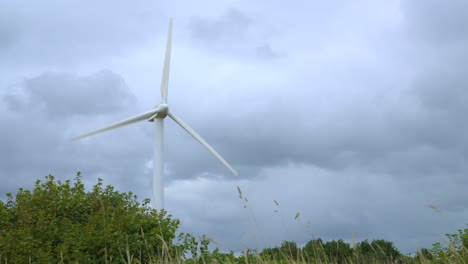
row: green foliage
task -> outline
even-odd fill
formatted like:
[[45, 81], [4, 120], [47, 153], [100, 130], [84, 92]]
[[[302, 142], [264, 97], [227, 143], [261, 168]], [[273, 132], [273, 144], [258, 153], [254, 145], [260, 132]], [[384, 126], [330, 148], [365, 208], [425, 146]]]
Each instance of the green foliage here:
[[425, 260], [430, 260], [428, 261], [434, 260], [434, 257], [430, 250], [426, 248], [423, 248], [417, 251], [416, 255], [415, 259], [421, 262], [423, 262]]
[[304, 253], [305, 259], [310, 261], [311, 262], [314, 260], [318, 262], [325, 262], [328, 258], [325, 252], [322, 239], [318, 238], [319, 239], [314, 239], [309, 241], [304, 247], [303, 251]]
[[349, 244], [340, 239], [341, 240], [334, 241], [336, 240], [330, 241], [328, 242], [323, 245], [324, 251], [329, 260], [330, 260], [337, 263], [346, 263], [348, 259], [352, 257], [353, 253], [353, 250]]
[[235, 256], [233, 252], [223, 253], [217, 248], [211, 251], [210, 246], [212, 240], [205, 236], [197, 238], [190, 234], [181, 233], [176, 237], [179, 221], [174, 219], [163, 210], [159, 211], [150, 208], [148, 198], [140, 204], [133, 193], [120, 193], [111, 186], [104, 186], [100, 178], [90, 191], [86, 191], [79, 172], [73, 181], [58, 182], [52, 175], [47, 176], [43, 182], [38, 179], [32, 191], [21, 189], [14, 195], [8, 192], [6, 202], [0, 201], [0, 263], [175, 263], [231, 263], [235, 264], [248, 263], [419, 263], [468, 263], [468, 228], [459, 230], [453, 234], [446, 234], [446, 246], [441, 243], [434, 243], [432, 249], [421, 249], [414, 255], [402, 255], [392, 242], [381, 239], [371, 241], [363, 240], [352, 247], [341, 239], [324, 242], [321, 238], [311, 240], [302, 248], [292, 241], [284, 241], [280, 246], [262, 249], [261, 253], [247, 248], [240, 256]]
[[381, 239], [371, 241], [365, 240], [357, 244], [355, 248], [355, 255], [360, 259], [376, 260], [380, 262], [393, 262], [400, 258], [401, 254], [396, 248], [393, 244], [393, 242], [388, 241]]
[[146, 262], [154, 258], [166, 258], [176, 254], [177, 247], [172, 245], [179, 222], [162, 210], [158, 212], [148, 206], [150, 200], [146, 200], [140, 205], [135, 194], [130, 193], [121, 193], [117, 191], [110, 185], [104, 187], [101, 178], [91, 191], [87, 192], [81, 180], [81, 176], [78, 172], [73, 184], [70, 180], [64, 182], [58, 181], [51, 175], [47, 176], [44, 182], [37, 180], [33, 191], [20, 189], [16, 195], [8, 194], [6, 203], [0, 201], [0, 257], [10, 263], [67, 263], [74, 262], [85, 263], [130, 262], [135, 257], [141, 262]]
[[284, 241], [281, 246], [280, 249], [280, 250], [288, 259], [295, 260], [299, 259], [301, 254], [301, 249], [297, 247], [297, 245], [295, 242], [291, 241]]
[[276, 260], [283, 259], [283, 254], [278, 247], [273, 247], [275, 248], [267, 248], [263, 249], [261, 253], [260, 252], [260, 257], [263, 259], [271, 261]]
[[467, 249], [468, 247], [468, 228], [464, 228], [466, 229], [459, 229], [457, 233], [451, 234], [446, 234], [446, 236], [449, 242], [449, 245], [453, 247], [456, 251], [459, 251], [463, 249], [463, 248]]
[[259, 254], [260, 258], [265, 260], [272, 261], [284, 261], [286, 262], [291, 261], [295, 261], [301, 258], [302, 254], [302, 250], [298, 247], [296, 243], [292, 241], [285, 241], [280, 245], [282, 246], [271, 248], [266, 248]]
[[308, 242], [304, 247], [303, 250], [305, 254], [312, 256], [314, 256], [316, 252], [316, 250], [324, 248], [323, 247], [323, 242], [321, 238], [317, 238], [319, 239], [313, 239]]
[[372, 246], [375, 250], [376, 254], [380, 259], [391, 260], [393, 261], [397, 259], [401, 254], [391, 241], [387, 241], [382, 239], [377, 239], [379, 240], [373, 240], [371, 244]]
[[447, 247], [445, 247], [439, 242], [433, 244], [433, 248], [429, 251], [431, 258], [440, 263], [450, 263], [457, 262], [463, 259], [464, 263], [468, 262], [468, 228], [463, 229], [459, 229], [457, 233], [449, 234], [444, 235], [446, 236]]

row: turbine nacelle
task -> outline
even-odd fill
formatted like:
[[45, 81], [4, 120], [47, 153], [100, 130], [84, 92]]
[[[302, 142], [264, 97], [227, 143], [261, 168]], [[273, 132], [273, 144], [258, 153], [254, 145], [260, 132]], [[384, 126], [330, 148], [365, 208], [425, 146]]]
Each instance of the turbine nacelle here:
[[154, 122], [154, 121], [155, 118], [159, 118], [164, 119], [169, 113], [169, 108], [167, 104], [165, 103], [161, 103], [161, 104], [155, 107], [154, 109], [157, 110], [157, 113], [153, 115], [149, 118], [148, 119], [149, 122]]

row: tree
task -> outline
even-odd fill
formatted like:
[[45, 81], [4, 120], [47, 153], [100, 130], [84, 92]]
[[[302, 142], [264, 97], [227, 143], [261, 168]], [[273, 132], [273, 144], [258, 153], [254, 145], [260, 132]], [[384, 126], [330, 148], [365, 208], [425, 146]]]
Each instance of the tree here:
[[433, 256], [439, 260], [443, 260], [449, 262], [455, 262], [461, 259], [468, 259], [468, 228], [463, 229], [459, 229], [457, 233], [450, 234], [446, 234], [447, 247], [445, 247], [439, 242], [434, 243], [432, 248], [430, 252]]
[[415, 258], [419, 260], [421, 262], [429, 260], [433, 260], [434, 258], [434, 257], [430, 250], [426, 248], [422, 248], [417, 251], [416, 256]]
[[281, 245], [282, 246], [271, 248], [264, 248], [260, 254], [259, 255], [262, 259], [267, 260], [274, 262], [283, 261], [289, 261], [296, 260], [301, 257], [301, 250], [294, 241], [283, 241]]
[[379, 240], [372, 240], [371, 245], [375, 251], [377, 256], [381, 259], [385, 259], [396, 260], [401, 254], [391, 241], [387, 241], [382, 239], [377, 239]]
[[448, 234], [445, 235], [449, 242], [449, 246], [452, 246], [455, 250], [459, 251], [466, 250], [468, 249], [468, 228], [464, 228], [466, 229], [458, 229], [458, 233]]
[[148, 198], [141, 205], [137, 200], [137, 196], [132, 193], [121, 193], [117, 191], [111, 185], [104, 187], [101, 178], [91, 191], [86, 191], [79, 171], [73, 183], [69, 180], [63, 182], [55, 180], [54, 176], [48, 175], [44, 182], [37, 180], [33, 191], [20, 189], [15, 196], [8, 192], [6, 204], [0, 200], [0, 250], [3, 259], [7, 259], [9, 263], [26, 263], [30, 262], [49, 263], [65, 262], [94, 263], [102, 263], [112, 261], [123, 262], [130, 262], [134, 258], [139, 258], [142, 262], [146, 262], [153, 258], [168, 258], [177, 254], [173, 241], [180, 221], [174, 219], [163, 210], [159, 211], [150, 208]]
[[265, 248], [261, 251], [260, 256], [262, 259], [274, 262], [277, 261], [285, 259], [284, 253], [283, 253], [279, 247], [275, 247], [273, 248]]
[[382, 240], [384, 239], [378, 239], [371, 242], [365, 240], [359, 243], [356, 248], [357, 253], [360, 258], [375, 259], [382, 261], [392, 261], [397, 259], [402, 254], [394, 247], [393, 242]]
[[319, 239], [313, 239], [308, 242], [304, 247], [303, 250], [304, 254], [309, 262], [314, 261], [321, 262], [325, 262], [327, 258], [323, 247], [323, 243], [322, 239], [318, 238]]
[[373, 254], [374, 251], [371, 245], [367, 239], [361, 242], [356, 245], [356, 250], [358, 254], [364, 255], [368, 255]]
[[351, 258], [353, 251], [349, 244], [344, 242], [341, 238], [340, 240], [335, 241], [335, 240], [325, 243], [323, 247], [325, 253], [330, 261], [340, 263], [346, 263], [349, 258]]
[[280, 250], [286, 258], [287, 259], [297, 260], [300, 256], [300, 248], [298, 248], [296, 243], [292, 241], [284, 241], [281, 246], [280, 249]]

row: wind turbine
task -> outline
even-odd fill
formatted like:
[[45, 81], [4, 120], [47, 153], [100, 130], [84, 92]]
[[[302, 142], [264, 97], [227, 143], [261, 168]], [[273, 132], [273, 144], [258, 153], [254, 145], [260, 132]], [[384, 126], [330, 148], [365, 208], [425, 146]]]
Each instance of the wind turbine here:
[[169, 27], [166, 51], [161, 86], [161, 103], [157, 105], [150, 110], [113, 124], [97, 130], [92, 131], [82, 135], [72, 138], [72, 140], [77, 140], [96, 134], [135, 123], [140, 121], [147, 120], [154, 123], [155, 130], [154, 139], [153, 175], [153, 203], [158, 210], [163, 209], [164, 207], [164, 184], [163, 180], [164, 168], [164, 160], [163, 156], [164, 150], [163, 142], [164, 134], [164, 118], [169, 117], [184, 129], [211, 153], [235, 175], [239, 175], [221, 155], [216, 152], [208, 143], [183, 120], [169, 111], [169, 108], [167, 103], [169, 71], [170, 65], [171, 42], [172, 32], [172, 17], [169, 22]]

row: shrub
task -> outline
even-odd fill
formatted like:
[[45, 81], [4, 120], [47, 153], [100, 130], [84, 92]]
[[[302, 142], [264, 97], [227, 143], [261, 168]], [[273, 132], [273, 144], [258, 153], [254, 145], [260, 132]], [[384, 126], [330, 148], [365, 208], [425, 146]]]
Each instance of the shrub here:
[[182, 252], [176, 252], [179, 248], [173, 245], [176, 231], [179, 225], [179, 221], [174, 219], [163, 210], [159, 211], [149, 208], [149, 199], [144, 200], [141, 205], [137, 200], [137, 196], [132, 193], [121, 193], [117, 191], [111, 185], [104, 186], [101, 178], [91, 191], [86, 191], [79, 172], [73, 182], [69, 180], [63, 182], [55, 180], [54, 176], [48, 175], [44, 182], [37, 180], [33, 191], [20, 189], [15, 196], [8, 192], [6, 203], [0, 200], [0, 257], [10, 263], [27, 263], [31, 262], [48, 263], [69, 263], [74, 262], [85, 263], [130, 262], [135, 258], [141, 263], [151, 261], [152, 258], [170, 258]]

